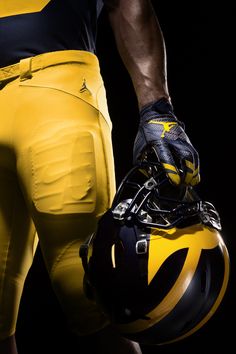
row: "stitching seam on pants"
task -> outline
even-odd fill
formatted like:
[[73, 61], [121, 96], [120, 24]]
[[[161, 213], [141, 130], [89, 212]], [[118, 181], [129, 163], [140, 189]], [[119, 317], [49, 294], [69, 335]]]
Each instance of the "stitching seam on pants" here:
[[81, 97], [67, 91], [60, 89], [48, 86], [42, 86], [32, 85], [26, 84], [28, 85], [21, 85], [20, 83], [20, 87], [30, 87], [41, 88], [45, 88], [53, 90], [58, 90], [56, 91], [62, 92], [76, 98], [81, 100], [95, 109], [99, 112], [100, 112], [98, 108], [94, 105], [82, 98]]
[[[78, 242], [78, 240], [74, 240], [72, 241], [68, 244], [67, 245], [57, 257], [50, 271], [49, 272], [51, 280], [55, 271], [56, 267], [67, 250], [74, 244]], [[78, 259], [79, 257], [79, 251], [78, 253]]]

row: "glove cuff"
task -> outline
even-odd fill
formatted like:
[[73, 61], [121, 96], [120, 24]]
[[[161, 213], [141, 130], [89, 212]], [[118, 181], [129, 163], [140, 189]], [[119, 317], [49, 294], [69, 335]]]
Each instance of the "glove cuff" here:
[[166, 97], [162, 97], [162, 98], [156, 101], [150, 103], [146, 105], [140, 110], [140, 114], [141, 116], [146, 113], [146, 112], [151, 110], [156, 112], [160, 114], [173, 114], [173, 107], [172, 105]]
[[183, 122], [178, 120], [174, 113], [172, 104], [170, 102], [166, 97], [164, 97], [160, 99], [144, 106], [140, 111], [140, 120], [143, 124], [143, 122], [151, 120], [153, 118], [157, 118], [158, 115], [160, 120], [164, 119], [169, 118], [176, 121], [184, 130], [185, 126]]

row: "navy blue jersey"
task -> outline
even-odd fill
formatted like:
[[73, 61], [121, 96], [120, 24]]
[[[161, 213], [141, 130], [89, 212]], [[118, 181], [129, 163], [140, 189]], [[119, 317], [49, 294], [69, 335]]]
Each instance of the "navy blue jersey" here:
[[83, 50], [95, 52], [95, 47], [97, 23], [97, 19], [103, 5], [103, 0], [9, 0], [5, 1], [0, 1], [0, 68], [18, 62], [20, 59], [46, 52], [69, 49], [76, 50]]

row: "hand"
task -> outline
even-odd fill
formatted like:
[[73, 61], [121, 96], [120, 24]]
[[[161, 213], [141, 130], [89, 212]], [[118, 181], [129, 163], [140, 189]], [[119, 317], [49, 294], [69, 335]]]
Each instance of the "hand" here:
[[197, 152], [192, 145], [184, 130], [183, 124], [179, 122], [173, 112], [173, 109], [170, 103], [164, 98], [144, 107], [140, 112], [140, 125], [134, 142], [133, 161], [136, 164], [142, 157], [142, 155], [148, 147], [152, 147], [165, 170], [171, 182], [177, 185], [183, 183], [193, 186], [200, 182], [199, 167], [199, 157]]

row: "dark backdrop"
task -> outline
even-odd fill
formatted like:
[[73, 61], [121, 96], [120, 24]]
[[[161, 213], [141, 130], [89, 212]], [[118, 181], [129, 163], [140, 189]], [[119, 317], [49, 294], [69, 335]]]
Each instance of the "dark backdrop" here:
[[[233, 127], [234, 103], [231, 96], [232, 88], [230, 83], [234, 68], [231, 61], [231, 51], [233, 36], [231, 25], [231, 10], [228, 3], [211, 6], [209, 1], [165, 1], [161, 2], [153, 1], [166, 41], [168, 64], [168, 81], [176, 116], [185, 122], [187, 132], [200, 155], [202, 180], [199, 187], [199, 191], [204, 199], [212, 201], [220, 212], [223, 229], [222, 233], [230, 254], [231, 262], [231, 275], [228, 290], [219, 308], [206, 325], [192, 336], [178, 343], [160, 347], [143, 347], [144, 354], [182, 354], [199, 353], [204, 354], [224, 352], [230, 353], [230, 347], [234, 345], [235, 291], [235, 256], [234, 211], [233, 200], [235, 196], [234, 175], [235, 150], [233, 146]], [[51, 289], [49, 280], [41, 258], [40, 248], [38, 249], [34, 262], [27, 279], [21, 304], [17, 330], [17, 336], [20, 354], [36, 354], [44, 352], [63, 353], [74, 353], [72, 340], [67, 330], [62, 312]], [[105, 83], [110, 113], [113, 123], [113, 137], [117, 184], [132, 165], [132, 148], [138, 122], [137, 104], [131, 81], [116, 50], [112, 33], [104, 11], [99, 19], [99, 29], [97, 43], [97, 50]]]

